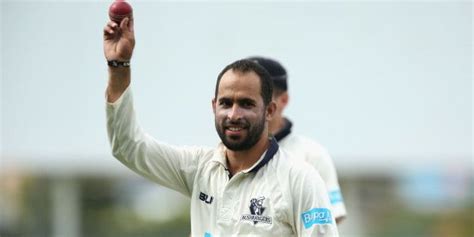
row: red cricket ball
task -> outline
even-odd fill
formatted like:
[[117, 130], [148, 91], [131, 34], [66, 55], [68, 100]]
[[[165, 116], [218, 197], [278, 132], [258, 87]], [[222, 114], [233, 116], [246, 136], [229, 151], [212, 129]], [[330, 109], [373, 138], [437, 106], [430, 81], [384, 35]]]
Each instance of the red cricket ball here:
[[131, 5], [124, 0], [117, 0], [111, 4], [109, 8], [109, 18], [113, 21], [119, 24], [125, 17], [132, 18], [133, 14], [132, 8]]

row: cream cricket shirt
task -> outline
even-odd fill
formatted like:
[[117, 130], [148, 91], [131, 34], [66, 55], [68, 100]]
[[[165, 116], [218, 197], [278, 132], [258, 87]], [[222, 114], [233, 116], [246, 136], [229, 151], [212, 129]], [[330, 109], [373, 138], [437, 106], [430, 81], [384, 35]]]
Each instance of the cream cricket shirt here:
[[191, 198], [191, 236], [213, 237], [218, 236], [338, 236], [334, 218], [329, 209], [330, 203], [321, 177], [308, 165], [303, 162], [290, 162], [286, 152], [279, 150], [277, 142], [273, 138], [270, 147], [254, 166], [229, 178], [229, 173], [226, 167], [225, 148], [222, 144], [215, 148], [191, 147], [177, 147], [160, 142], [143, 132], [136, 121], [130, 88], [128, 88], [121, 98], [112, 104], [107, 104], [107, 122], [109, 138], [114, 156], [125, 165], [137, 173], [157, 183], [182, 193]]
[[315, 141], [305, 137], [296, 135], [291, 132], [292, 123], [288, 120], [286, 120], [286, 126], [278, 133], [275, 136], [281, 148], [285, 149], [286, 151], [290, 153], [290, 158], [302, 158], [311, 165], [318, 171], [326, 185], [329, 198], [330, 198], [331, 208], [334, 218], [342, 217], [346, 216], [346, 210], [340, 189], [336, 170], [333, 162], [327, 150], [322, 145]]

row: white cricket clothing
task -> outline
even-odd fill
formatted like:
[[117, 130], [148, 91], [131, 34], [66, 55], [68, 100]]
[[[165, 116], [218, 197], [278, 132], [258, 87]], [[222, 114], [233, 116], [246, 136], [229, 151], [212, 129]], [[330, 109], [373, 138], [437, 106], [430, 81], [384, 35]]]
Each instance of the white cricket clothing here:
[[347, 213], [341, 193], [335, 166], [327, 150], [319, 143], [306, 137], [293, 134], [288, 132], [286, 135], [279, 139], [278, 144], [289, 153], [291, 158], [295, 157], [298, 158], [303, 157], [305, 161], [313, 166], [319, 173], [326, 185], [331, 205], [331, 210], [334, 218], [345, 217]]
[[336, 224], [329, 208], [330, 204], [322, 179], [311, 167], [302, 162], [292, 162], [285, 151], [279, 149], [275, 139], [272, 138], [270, 147], [252, 167], [236, 174], [230, 179], [226, 165], [225, 148], [222, 144], [215, 148], [193, 147], [177, 147], [160, 142], [143, 132], [136, 121], [130, 87], [116, 102], [107, 104], [107, 125], [109, 138], [114, 156], [125, 165], [139, 174], [157, 183], [182, 193], [191, 198], [191, 236], [211, 237], [220, 236], [338, 236]]

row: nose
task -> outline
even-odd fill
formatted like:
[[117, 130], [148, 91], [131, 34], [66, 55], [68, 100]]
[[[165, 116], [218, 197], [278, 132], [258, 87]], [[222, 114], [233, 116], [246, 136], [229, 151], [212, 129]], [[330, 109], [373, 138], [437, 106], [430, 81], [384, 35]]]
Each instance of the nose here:
[[230, 121], [237, 121], [242, 118], [243, 114], [242, 108], [237, 104], [234, 104], [230, 109], [227, 116]]

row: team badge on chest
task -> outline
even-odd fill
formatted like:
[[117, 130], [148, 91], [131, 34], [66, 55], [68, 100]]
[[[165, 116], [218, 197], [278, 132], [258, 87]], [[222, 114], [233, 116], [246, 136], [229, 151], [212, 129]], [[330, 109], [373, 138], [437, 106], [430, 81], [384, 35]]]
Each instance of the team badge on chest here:
[[272, 217], [268, 216], [264, 216], [263, 214], [266, 208], [264, 207], [264, 203], [265, 197], [261, 197], [257, 198], [253, 198], [250, 200], [250, 204], [249, 208], [251, 214], [246, 214], [242, 215], [241, 220], [244, 221], [250, 221], [254, 223], [255, 226], [259, 222], [267, 224], [272, 224]]

